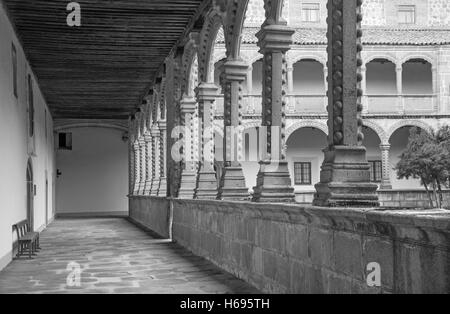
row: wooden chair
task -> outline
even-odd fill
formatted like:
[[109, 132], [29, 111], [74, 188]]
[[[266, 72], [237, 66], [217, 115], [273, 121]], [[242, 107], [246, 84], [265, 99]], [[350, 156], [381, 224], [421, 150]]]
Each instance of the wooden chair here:
[[30, 260], [35, 253], [41, 249], [39, 241], [39, 233], [35, 232], [31, 232], [30, 224], [29, 224], [28, 220], [24, 220], [12, 226], [14, 230], [15, 229], [17, 233], [18, 243], [18, 250], [17, 257], [23, 256], [26, 249]]

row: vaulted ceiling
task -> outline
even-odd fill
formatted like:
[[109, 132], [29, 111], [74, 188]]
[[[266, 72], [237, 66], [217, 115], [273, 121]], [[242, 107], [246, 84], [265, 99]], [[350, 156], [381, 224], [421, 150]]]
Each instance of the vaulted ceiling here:
[[205, 2], [201, 0], [85, 0], [76, 1], [81, 5], [81, 27], [69, 27], [66, 21], [68, 0], [2, 0], [5, 4], [11, 20], [15, 26], [27, 56], [36, 75], [44, 95], [55, 118], [88, 119], [125, 119], [137, 109], [168, 54], [174, 46], [195, 21]]

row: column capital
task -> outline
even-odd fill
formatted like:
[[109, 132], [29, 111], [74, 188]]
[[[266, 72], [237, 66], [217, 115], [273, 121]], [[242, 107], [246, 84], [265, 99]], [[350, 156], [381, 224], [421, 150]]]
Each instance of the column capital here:
[[391, 146], [391, 144], [387, 143], [383, 143], [380, 145], [380, 149], [383, 151], [390, 150]]
[[182, 114], [187, 114], [196, 112], [195, 111], [197, 102], [195, 98], [191, 97], [184, 97], [180, 102], [180, 110]]
[[295, 34], [295, 30], [285, 25], [275, 24], [273, 25], [266, 25], [255, 35], [258, 39], [258, 44], [261, 53], [274, 51], [279, 52], [285, 52], [289, 50], [293, 42], [291, 37]]
[[248, 71], [248, 65], [245, 61], [241, 60], [230, 60], [225, 62], [223, 66], [225, 77], [226, 80], [231, 81], [235, 81], [242, 82], [246, 79]]
[[196, 93], [198, 98], [202, 100], [211, 101], [215, 101], [218, 94], [218, 90], [219, 88], [213, 83], [208, 83], [202, 82], [196, 89]]

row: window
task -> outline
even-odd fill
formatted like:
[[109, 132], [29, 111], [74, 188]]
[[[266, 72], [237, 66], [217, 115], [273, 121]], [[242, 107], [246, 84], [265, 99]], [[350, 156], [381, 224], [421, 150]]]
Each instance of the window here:
[[294, 169], [295, 185], [310, 185], [312, 184], [311, 173], [312, 166], [310, 162], [297, 162], [295, 163], [294, 164]]
[[13, 93], [16, 98], [18, 98], [18, 83], [17, 64], [17, 55], [16, 48], [14, 44], [13, 43], [11, 49], [12, 56], [12, 60], [13, 78]]
[[30, 74], [29, 73], [27, 78], [28, 92], [28, 101], [29, 109], [28, 107], [29, 121], [29, 136], [32, 137], [34, 136], [34, 99], [33, 86], [33, 82], [32, 78]]
[[398, 18], [399, 24], [415, 24], [416, 14], [416, 7], [413, 5], [400, 5], [398, 8]]
[[381, 182], [382, 178], [382, 162], [380, 161], [369, 161], [370, 169], [370, 181], [373, 182]]
[[58, 136], [58, 149], [61, 150], [72, 150], [72, 133], [59, 133]]
[[302, 6], [302, 21], [305, 22], [312, 22], [316, 23], [320, 21], [320, 4], [318, 3], [304, 3]]

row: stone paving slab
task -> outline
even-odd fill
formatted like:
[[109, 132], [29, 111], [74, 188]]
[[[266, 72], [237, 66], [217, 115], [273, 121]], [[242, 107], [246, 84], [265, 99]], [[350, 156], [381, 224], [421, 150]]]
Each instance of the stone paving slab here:
[[[0, 293], [5, 294], [25, 293], [30, 294], [56, 293], [79, 294], [104, 294], [109, 293], [132, 294], [208, 294], [212, 293], [223, 294], [233, 293], [248, 294], [259, 293], [259, 291], [242, 281], [223, 271], [204, 259], [194, 255], [178, 245], [155, 237], [143, 231], [124, 219], [67, 219], [54, 221], [41, 235], [42, 250], [32, 261], [24, 258], [14, 261], [0, 273]], [[68, 287], [66, 278], [72, 273], [67, 268], [69, 263], [78, 263], [81, 268], [81, 287]]]

